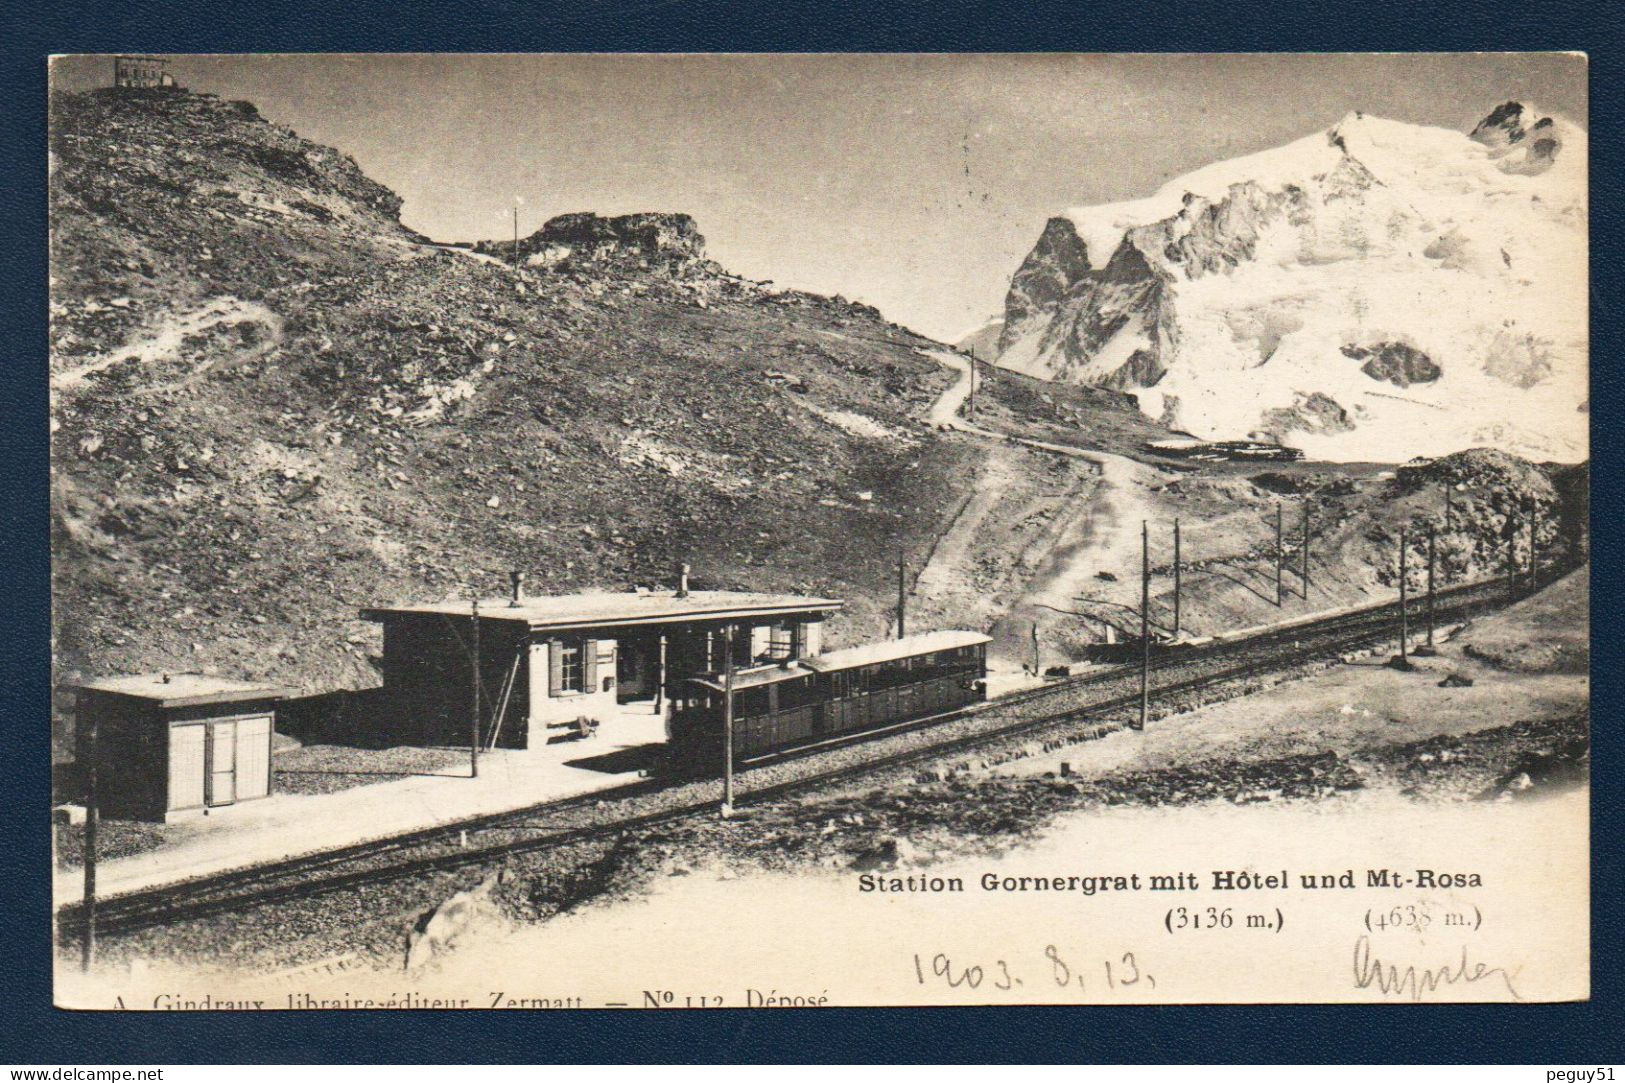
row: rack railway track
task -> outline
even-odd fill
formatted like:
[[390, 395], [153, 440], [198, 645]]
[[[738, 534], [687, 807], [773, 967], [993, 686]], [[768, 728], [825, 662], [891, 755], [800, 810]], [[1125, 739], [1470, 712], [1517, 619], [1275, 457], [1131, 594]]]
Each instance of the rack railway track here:
[[[97, 900], [97, 937], [112, 937], [289, 900], [312, 898], [419, 875], [453, 870], [716, 813], [716, 779], [653, 778], [633, 785], [484, 816], [263, 865], [189, 879]], [[1131, 664], [1019, 692], [982, 705], [744, 761], [746, 785], [753, 769], [799, 764], [807, 767], [790, 777], [745, 791], [738, 805], [760, 804], [885, 771], [899, 770], [1052, 727], [1138, 707], [1138, 667]], [[1399, 604], [1391, 602], [1201, 647], [1166, 651], [1152, 664], [1152, 702], [1243, 679], [1278, 673], [1396, 638]], [[1523, 582], [1511, 590], [1504, 578], [1448, 588], [1436, 593], [1436, 620], [1449, 623], [1510, 602], [1530, 592]], [[58, 909], [58, 924], [64, 943], [83, 934], [84, 916], [81, 902]], [[942, 740], [886, 752], [884, 741], [937, 728], [956, 730]], [[878, 754], [846, 763], [840, 754], [874, 741], [881, 744]], [[463, 839], [486, 836], [465, 846]]]

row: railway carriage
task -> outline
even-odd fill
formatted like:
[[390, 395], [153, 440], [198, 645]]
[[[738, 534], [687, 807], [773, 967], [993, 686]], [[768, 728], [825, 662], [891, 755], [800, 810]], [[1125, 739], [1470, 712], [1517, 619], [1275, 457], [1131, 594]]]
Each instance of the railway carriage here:
[[[827, 653], [773, 666], [737, 671], [734, 676], [734, 755], [750, 756], [955, 710], [985, 698], [987, 635], [966, 631], [939, 631]], [[724, 679], [719, 675], [690, 680], [673, 704], [670, 733], [673, 754], [680, 762], [710, 763], [720, 752], [723, 724]]]

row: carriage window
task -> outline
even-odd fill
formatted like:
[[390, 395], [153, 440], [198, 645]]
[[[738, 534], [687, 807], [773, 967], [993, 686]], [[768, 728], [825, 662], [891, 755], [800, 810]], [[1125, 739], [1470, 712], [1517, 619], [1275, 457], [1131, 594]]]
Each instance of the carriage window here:
[[735, 713], [739, 715], [747, 716], [767, 713], [769, 708], [768, 691], [766, 687], [750, 688], [736, 693]]
[[803, 678], [783, 682], [778, 685], [778, 701], [780, 710], [787, 710], [802, 707], [813, 701], [812, 688], [809, 680]]

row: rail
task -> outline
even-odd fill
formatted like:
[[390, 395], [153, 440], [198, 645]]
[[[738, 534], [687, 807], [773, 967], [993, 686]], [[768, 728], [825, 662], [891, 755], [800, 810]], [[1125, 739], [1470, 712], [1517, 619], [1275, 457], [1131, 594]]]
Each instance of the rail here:
[[[714, 793], [662, 809], [534, 834], [537, 816], [555, 817], [607, 804], [612, 795], [594, 793], [479, 817], [275, 863], [204, 876], [107, 898], [98, 902], [97, 935], [110, 937], [287, 900], [310, 898], [416, 875], [441, 872], [713, 813], [717, 805]], [[1242, 678], [1297, 667], [1317, 657], [1336, 655], [1393, 637], [1398, 601], [1340, 614], [1317, 622], [1205, 647], [1166, 650], [1152, 663], [1152, 671], [1164, 674], [1193, 666], [1198, 672], [1154, 685], [1154, 699], [1178, 695]], [[1138, 702], [1137, 690], [1064, 704], [1061, 709], [990, 726], [972, 733], [763, 786], [743, 794], [740, 805], [759, 804], [867, 774], [903, 768], [1051, 726], [1130, 707]], [[810, 758], [854, 744], [878, 740], [1047, 699], [1068, 699], [1107, 689], [1113, 681], [1137, 684], [1138, 668], [1130, 664], [1099, 673], [1067, 678], [972, 707], [749, 761], [747, 767]], [[1437, 620], [1448, 623], [1516, 600], [1539, 588], [1523, 578], [1513, 587], [1502, 577], [1436, 591], [1435, 610]], [[652, 779], [613, 791], [616, 803], [628, 803], [696, 782], [692, 779]], [[72, 902], [58, 910], [58, 927], [64, 944], [83, 929], [82, 905]], [[464, 834], [516, 830], [522, 837], [473, 846], [459, 845]], [[1565, 572], [1554, 569], [1539, 582], [1546, 584]]]

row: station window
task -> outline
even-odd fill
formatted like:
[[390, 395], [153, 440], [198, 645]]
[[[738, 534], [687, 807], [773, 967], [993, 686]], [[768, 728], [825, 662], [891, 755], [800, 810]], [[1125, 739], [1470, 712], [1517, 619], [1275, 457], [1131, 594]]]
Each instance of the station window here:
[[583, 645], [580, 640], [561, 642], [559, 646], [560, 654], [558, 690], [562, 692], [584, 692], [584, 670]]
[[779, 661], [794, 658], [796, 648], [796, 623], [792, 621], [780, 621], [770, 626], [766, 655], [768, 660]]

